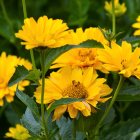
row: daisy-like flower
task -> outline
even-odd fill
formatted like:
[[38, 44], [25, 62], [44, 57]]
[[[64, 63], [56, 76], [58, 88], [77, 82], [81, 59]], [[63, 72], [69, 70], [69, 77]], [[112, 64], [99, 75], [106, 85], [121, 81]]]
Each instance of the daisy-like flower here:
[[[52, 66], [50, 67], [53, 68], [57, 68], [59, 67], [70, 66], [74, 68], [77, 67], [83, 68], [92, 66], [94, 69], [102, 70], [100, 71], [107, 72], [102, 66], [102, 64], [97, 58], [97, 54], [98, 48], [74, 48], [76, 49], [72, 49], [63, 54], [54, 61]], [[104, 45], [108, 45], [108, 41], [107, 41], [102, 33], [99, 28], [93, 28], [91, 27], [84, 30], [86, 31], [83, 31], [81, 27], [76, 30], [76, 32], [71, 31], [71, 39], [69, 44], [77, 45], [83, 42], [83, 41], [90, 40], [95, 40], [103, 44]]]
[[99, 70], [103, 72], [107, 73], [106, 69], [102, 67], [102, 64], [97, 57], [97, 54], [98, 48], [74, 48], [76, 49], [72, 49], [66, 52], [59, 57], [54, 61], [52, 66], [50, 67], [53, 68], [57, 68], [67, 66], [71, 66], [73, 68], [79, 67], [81, 68], [92, 67], [97, 70]]
[[138, 16], [136, 20], [137, 22], [133, 24], [132, 25], [133, 28], [137, 28], [138, 29], [134, 32], [134, 36], [136, 36], [140, 35], [140, 16]]
[[27, 129], [22, 126], [23, 125], [17, 124], [16, 127], [10, 127], [9, 130], [10, 131], [5, 134], [6, 139], [7, 138], [11, 138], [17, 140], [27, 140], [30, 136], [30, 135]]
[[[68, 112], [71, 118], [76, 118], [78, 114], [79, 110], [84, 116], [88, 116], [91, 115], [92, 108], [95, 112], [95, 108], [97, 107], [98, 102], [105, 102], [111, 97], [105, 97], [110, 94], [112, 90], [108, 85], [107, 85], [103, 83], [107, 80], [103, 78], [97, 78], [98, 76], [96, 72], [94, 71], [92, 67], [88, 67], [87, 69], [83, 69], [77, 68], [73, 69], [70, 67], [63, 67], [65, 68], [61, 68], [58, 72], [52, 72], [50, 76], [45, 82], [45, 87], [44, 104], [50, 104], [54, 102], [56, 100], [58, 100], [62, 98], [83, 98], [83, 101], [76, 102], [65, 105], [62, 105], [56, 108], [54, 112], [53, 119], [53, 120], [57, 120], [58, 119], [62, 116], [64, 112]], [[41, 86], [39, 86], [36, 90], [34, 95], [36, 99], [36, 100], [39, 104], [41, 101]]]
[[[123, 15], [126, 11], [127, 9], [125, 5], [125, 3], [120, 4], [119, 1], [120, 0], [116, 0], [114, 1], [115, 11], [115, 15], [119, 17], [119, 16]], [[104, 7], [107, 12], [111, 15], [112, 15], [112, 2], [111, 1], [109, 2], [105, 1], [105, 7]]]
[[140, 49], [138, 48], [137, 48], [133, 51], [132, 52], [132, 47], [130, 43], [128, 43], [125, 41], [123, 41], [121, 46], [120, 46], [114, 42], [112, 42], [111, 47], [111, 48], [107, 46], [103, 49], [100, 49], [98, 52], [98, 59], [103, 62], [103, 67], [105, 67], [108, 71], [112, 71], [117, 72], [125, 77], [136, 76], [138, 77], [139, 76], [135, 74], [137, 73], [138, 75], [138, 67], [140, 64]]
[[53, 20], [52, 18], [48, 18], [47, 16], [41, 16], [43, 17], [39, 17], [39, 20], [38, 18], [37, 23], [32, 17], [24, 20], [24, 25], [22, 26], [22, 30], [19, 30], [19, 32], [15, 34], [17, 38], [19, 38], [23, 40], [24, 42], [21, 43], [21, 44], [26, 46], [26, 49], [30, 49], [38, 47], [47, 47], [52, 48], [59, 47], [63, 46], [67, 44], [67, 38], [69, 38], [69, 33], [67, 24], [62, 21], [61, 19], [57, 19]]
[[[3, 52], [0, 57], [0, 105], [1, 107], [4, 103], [4, 98], [6, 98], [7, 102], [12, 102], [14, 98], [15, 93], [17, 84], [14, 85], [10, 87], [8, 87], [8, 83], [11, 78], [13, 75], [16, 69], [15, 67], [19, 65], [21, 65], [25, 66], [29, 71], [32, 67], [31, 63], [27, 62], [29, 61], [22, 59], [24, 58], [19, 58], [15, 56], [11, 55], [6, 56], [6, 54], [7, 53]], [[28, 80], [24, 80], [20, 82], [19, 83], [19, 88], [20, 90], [24, 90], [24, 87], [29, 85], [29, 81]]]

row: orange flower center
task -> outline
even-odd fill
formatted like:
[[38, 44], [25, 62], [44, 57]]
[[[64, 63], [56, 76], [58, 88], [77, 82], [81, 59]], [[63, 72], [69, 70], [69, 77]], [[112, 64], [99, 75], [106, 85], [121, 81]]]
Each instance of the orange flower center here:
[[95, 60], [95, 56], [93, 55], [92, 50], [88, 49], [90, 50], [85, 51], [87, 50], [80, 50], [78, 54], [79, 56], [80, 61], [84, 62], [85, 61], [88, 59], [89, 60]]
[[62, 93], [63, 96], [67, 96], [73, 98], [86, 98], [88, 95], [88, 93], [86, 89], [83, 85], [84, 84], [79, 83], [81, 82], [75, 82], [77, 81], [73, 80], [71, 85], [69, 86], [65, 89], [64, 90]]

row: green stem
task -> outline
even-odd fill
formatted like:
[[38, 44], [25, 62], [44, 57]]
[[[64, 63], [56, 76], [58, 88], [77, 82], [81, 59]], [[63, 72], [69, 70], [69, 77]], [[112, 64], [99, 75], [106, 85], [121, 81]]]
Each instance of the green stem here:
[[28, 18], [27, 17], [27, 15], [26, 4], [25, 0], [22, 0], [23, 9], [24, 19]]
[[[30, 49], [30, 54], [33, 67], [33, 71], [34, 70], [36, 69], [35, 59], [34, 58], [34, 54], [32, 49]], [[27, 17], [26, 3], [25, 0], [22, 0], [23, 9], [24, 19], [28, 18]]]
[[41, 99], [41, 112], [42, 122], [42, 126], [45, 130], [46, 137], [48, 138], [48, 133], [46, 125], [45, 117], [44, 106], [44, 96], [45, 82], [45, 50], [41, 50], [41, 61], [42, 75], [42, 84]]
[[115, 7], [114, 0], [112, 0], [112, 31], [114, 36], [116, 33], [116, 25], [115, 12]]
[[120, 76], [120, 79], [117, 87], [115, 91], [114, 96], [113, 96], [111, 101], [109, 105], [104, 114], [98, 123], [95, 129], [95, 140], [99, 140], [99, 130], [103, 122], [107, 116], [111, 109], [114, 103], [121, 88], [124, 80], [124, 78], [121, 74]]
[[72, 140], [76, 140], [76, 128], [75, 130], [76, 125], [75, 124], [75, 120], [73, 118], [72, 123]]

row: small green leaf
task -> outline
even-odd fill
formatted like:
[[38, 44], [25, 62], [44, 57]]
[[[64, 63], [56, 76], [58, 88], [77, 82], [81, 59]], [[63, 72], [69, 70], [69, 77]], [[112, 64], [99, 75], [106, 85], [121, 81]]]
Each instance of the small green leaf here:
[[52, 111], [57, 107], [61, 105], [69, 104], [75, 102], [82, 101], [85, 99], [78, 98], [80, 99], [76, 98], [63, 98], [59, 100], [56, 100], [47, 111], [47, 116], [49, 116]]
[[128, 86], [130, 87], [126, 87], [126, 88], [121, 90], [117, 98], [117, 101], [140, 101], [140, 86]]
[[79, 45], [70, 45], [72, 46], [68, 45], [58, 48], [55, 48], [48, 50], [45, 60], [45, 73], [50, 67], [50, 66], [55, 59], [63, 53], [73, 48], [103, 48], [103, 45], [100, 43], [96, 41], [92, 40], [87, 40], [89, 41], [86, 41], [82, 43]]
[[38, 84], [39, 78], [40, 80], [41, 71], [38, 69], [34, 69], [36, 70], [31, 70], [27, 76], [26, 77], [27, 80], [29, 80], [33, 81]]
[[18, 66], [16, 69], [15, 73], [14, 74], [10, 80], [8, 86], [13, 86], [13, 85], [18, 83], [20, 81], [26, 78], [26, 77], [29, 73], [29, 71], [23, 66]]
[[34, 115], [33, 115], [31, 110], [27, 107], [27, 108], [24, 115], [22, 116], [21, 120], [20, 120], [24, 127], [26, 127], [29, 131], [31, 133], [35, 135], [39, 135], [41, 131], [41, 127], [40, 122], [35, 120]]
[[16, 92], [16, 96], [31, 110], [34, 116], [38, 121], [40, 117], [39, 112], [37, 105], [33, 99], [21, 91], [17, 88]]

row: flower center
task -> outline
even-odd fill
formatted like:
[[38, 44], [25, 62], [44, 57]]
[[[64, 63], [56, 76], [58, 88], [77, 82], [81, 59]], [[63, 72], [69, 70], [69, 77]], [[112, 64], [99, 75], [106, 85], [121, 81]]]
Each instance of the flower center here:
[[95, 58], [95, 57], [92, 52], [92, 50], [88, 49], [86, 50], [80, 50], [78, 54], [79, 56], [80, 61], [84, 62], [85, 61], [88, 59], [89, 60], [94, 60]]
[[121, 62], [123, 68], [126, 68], [127, 66], [127, 60], [125, 59], [124, 58]]
[[63, 96], [67, 96], [73, 98], [86, 98], [88, 95], [88, 93], [86, 89], [83, 85], [84, 84], [79, 83], [81, 82], [75, 82], [77, 81], [73, 80], [71, 85], [67, 87], [67, 88], [63, 90], [62, 94]]

